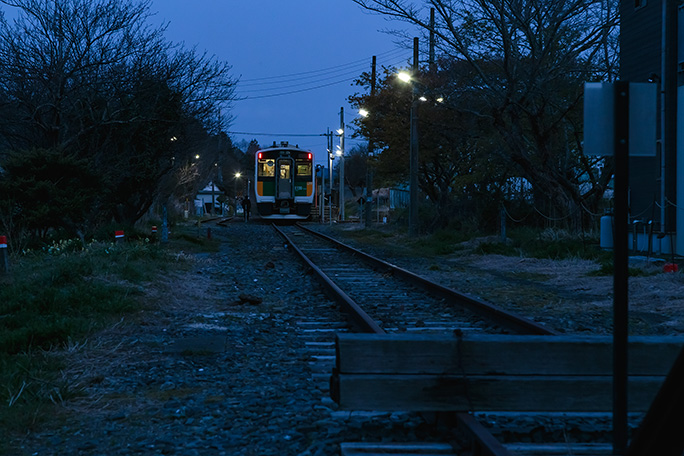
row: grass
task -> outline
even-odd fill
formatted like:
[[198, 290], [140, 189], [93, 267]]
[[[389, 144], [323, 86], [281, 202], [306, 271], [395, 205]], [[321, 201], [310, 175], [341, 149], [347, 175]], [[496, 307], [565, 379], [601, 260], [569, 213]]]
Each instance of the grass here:
[[[599, 249], [599, 240], [597, 235], [586, 235], [570, 233], [564, 230], [547, 229], [543, 230], [526, 227], [509, 230], [506, 242], [501, 242], [499, 235], [490, 235], [487, 241], [479, 243], [474, 249], [467, 241], [484, 236], [483, 233], [468, 230], [446, 229], [418, 237], [409, 237], [405, 230], [390, 227], [379, 230], [345, 230], [341, 232], [346, 238], [353, 239], [358, 245], [380, 249], [396, 257], [414, 257], [433, 258], [437, 261], [428, 268], [432, 270], [440, 270], [439, 261], [441, 257], [468, 252], [484, 255], [497, 255], [556, 260], [579, 259], [594, 261], [599, 267], [588, 275], [593, 276], [613, 276], [613, 251]], [[637, 267], [629, 267], [629, 275], [633, 277], [654, 275], [658, 273], [657, 269], [645, 269]]]
[[70, 384], [62, 373], [65, 367], [64, 354], [71, 345], [80, 343], [95, 332], [118, 322], [124, 315], [136, 312], [143, 308], [143, 286], [171, 269], [187, 268], [186, 256], [173, 253], [181, 251], [187, 252], [216, 251], [219, 242], [182, 235], [179, 228], [179, 234], [163, 247], [143, 239], [120, 244], [93, 242], [85, 248], [76, 241], [60, 241], [13, 259], [10, 272], [0, 277], [0, 428], [10, 430], [31, 429], [45, 414], [45, 408], [79, 394], [79, 387]]
[[512, 256], [522, 256], [534, 258], [559, 260], [578, 258], [597, 261], [612, 260], [612, 253], [598, 249], [598, 238], [569, 233], [563, 230], [537, 230], [529, 228], [521, 228], [509, 231], [508, 242], [488, 242], [480, 244], [478, 252], [484, 254], [498, 254]]
[[[603, 251], [598, 248], [598, 238], [573, 235], [561, 230], [539, 230], [528, 228], [509, 230], [507, 242], [501, 242], [497, 236], [490, 236], [492, 240], [479, 243], [473, 253], [553, 259], [583, 258], [600, 262], [612, 261], [612, 253]], [[445, 229], [426, 235], [412, 238], [402, 231], [387, 230], [352, 230], [343, 232], [345, 236], [367, 246], [389, 249], [394, 255], [405, 256], [437, 257], [455, 254], [467, 251], [466, 242], [475, 238], [486, 236], [482, 233], [468, 230]]]

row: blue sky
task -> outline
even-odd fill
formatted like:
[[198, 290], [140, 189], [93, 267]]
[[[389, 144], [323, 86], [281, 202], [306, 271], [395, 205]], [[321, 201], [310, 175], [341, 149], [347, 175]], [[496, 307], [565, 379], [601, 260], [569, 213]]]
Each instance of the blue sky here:
[[[231, 135], [235, 141], [257, 139], [263, 145], [285, 140], [313, 150], [319, 157], [324, 155], [327, 140], [322, 136], [294, 136], [299, 135], [318, 135], [339, 128], [341, 107], [345, 107], [345, 116], [347, 124], [357, 115], [346, 102], [347, 97], [358, 90], [350, 84], [355, 77], [370, 69], [372, 56], [377, 55], [379, 69], [383, 65], [405, 66], [411, 57], [410, 43], [397, 43], [397, 38], [382, 31], [406, 26], [395, 22], [388, 22], [384, 17], [366, 12], [350, 0], [194, 0], [153, 0], [151, 10], [156, 13], [155, 20], [169, 22], [167, 38], [212, 54], [232, 65], [234, 76], [239, 77], [238, 96], [251, 98], [234, 103], [232, 112], [234, 119], [230, 132], [265, 133], [269, 135]], [[348, 140], [347, 149], [356, 143]], [[296, 92], [285, 95], [273, 96], [287, 92]]]

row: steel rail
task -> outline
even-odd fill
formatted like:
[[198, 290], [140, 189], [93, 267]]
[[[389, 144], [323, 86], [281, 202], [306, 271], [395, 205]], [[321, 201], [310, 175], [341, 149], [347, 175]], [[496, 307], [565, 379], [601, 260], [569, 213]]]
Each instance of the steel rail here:
[[[382, 334], [386, 332], [373, 320], [315, 264], [304, 253], [283, 231], [273, 224], [274, 228], [286, 242], [314, 272], [322, 282], [328, 294], [345, 309], [354, 323], [364, 332]], [[297, 223], [297, 227], [307, 232], [320, 237], [336, 246], [355, 254], [377, 267], [385, 268], [407, 280], [433, 292], [437, 291], [443, 293], [446, 289], [448, 297], [453, 298], [452, 292], [462, 300], [469, 300], [478, 304], [480, 302], [444, 287], [435, 288], [434, 283], [417, 275], [360, 251], [327, 236], [304, 227]], [[475, 456], [513, 456], [510, 452], [500, 443], [472, 416], [466, 413], [459, 413], [456, 417], [459, 426], [463, 427], [466, 433], [472, 441], [475, 449]], [[530, 327], [538, 329], [532, 334], [554, 334], [553, 332], [531, 322]], [[481, 303], [488, 308], [495, 307], [485, 303]], [[492, 314], [487, 313], [486, 318], [492, 318]], [[510, 315], [501, 310], [500, 310], [502, 314]], [[468, 308], [474, 307], [471, 303]], [[509, 321], [510, 317], [504, 320]]]
[[522, 316], [504, 310], [492, 304], [480, 300], [439, 284], [433, 282], [426, 278], [361, 251], [328, 236], [297, 223], [297, 227], [307, 232], [326, 240], [343, 249], [353, 253], [379, 268], [383, 268], [425, 290], [429, 292], [438, 294], [448, 300], [457, 302], [471, 311], [517, 333], [535, 335], [558, 335], [559, 333]]
[[353, 323], [358, 327], [361, 332], [369, 333], [382, 334], [386, 333], [359, 305], [336, 284], [316, 265], [309, 259], [306, 255], [283, 231], [273, 224], [273, 227], [287, 243], [313, 271], [323, 284], [326, 291], [331, 298], [337, 301], [350, 316]]

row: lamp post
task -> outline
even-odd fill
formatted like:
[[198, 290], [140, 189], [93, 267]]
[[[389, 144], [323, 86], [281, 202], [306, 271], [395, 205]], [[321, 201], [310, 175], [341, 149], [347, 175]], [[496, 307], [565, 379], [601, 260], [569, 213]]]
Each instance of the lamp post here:
[[[366, 178], [365, 203], [363, 207], [364, 212], [363, 216], [365, 228], [369, 228], [371, 224], [372, 195], [372, 164], [373, 150], [372, 127], [369, 134], [366, 162]], [[363, 118], [367, 118], [371, 115], [366, 109], [362, 109], [358, 111]], [[373, 88], [371, 92], [373, 96]], [[370, 119], [368, 119], [369, 123]]]
[[[324, 222], [324, 213], [325, 197], [324, 199], [325, 191], [325, 167], [322, 165], [316, 165], [316, 178], [318, 178], [319, 172], [321, 176], [320, 183], [320, 190], [318, 193], [318, 201], [317, 201], [319, 208], [319, 214], [321, 222]], [[315, 187], [318, 188], [318, 185]]]
[[339, 169], [339, 209], [340, 221], [344, 221], [345, 216], [344, 179], [344, 151], [345, 143], [344, 108], [341, 106], [340, 117], [340, 127], [337, 131], [340, 137], [340, 142], [338, 154], [340, 158]]
[[[329, 210], [329, 224], [332, 225], [332, 203], [333, 197], [332, 199], [333, 179], [333, 163], [334, 157], [331, 149], [328, 149], [329, 167], [329, 183], [330, 187]], [[330, 142], [332, 148], [332, 139]]]
[[[409, 219], [409, 235], [416, 235], [418, 222], [418, 166], [419, 162], [418, 157], [419, 152], [418, 145], [418, 104], [416, 98], [417, 86], [413, 83], [412, 88], [410, 141], [410, 196]], [[413, 69], [414, 74], [418, 74], [418, 37], [414, 38]]]
[[235, 209], [234, 213], [236, 217], [237, 215], [238, 195], [238, 183], [241, 176], [241, 172], [236, 172], [234, 176], [235, 177], [234, 182], [234, 191]]
[[213, 176], [217, 176], [218, 170], [218, 165], [216, 162], [214, 165], [216, 172], [212, 177], [211, 186], [212, 203], [211, 208], [211, 214], [214, 215], [215, 213], [215, 204], [216, 200], [215, 195], [215, 182]]
[[411, 84], [412, 94], [410, 116], [410, 133], [409, 156], [409, 189], [410, 193], [409, 210], [409, 235], [416, 235], [418, 223], [418, 166], [419, 162], [418, 157], [419, 152], [418, 127], [418, 107], [417, 84], [414, 80], [419, 70], [419, 56], [418, 49], [419, 41], [417, 37], [414, 40], [412, 74], [404, 73], [399, 73], [398, 78], [403, 81]]

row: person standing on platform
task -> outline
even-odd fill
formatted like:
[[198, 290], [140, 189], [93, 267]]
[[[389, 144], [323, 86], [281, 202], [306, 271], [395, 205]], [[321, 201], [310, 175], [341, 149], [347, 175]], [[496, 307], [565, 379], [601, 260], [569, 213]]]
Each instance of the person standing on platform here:
[[242, 201], [243, 211], [243, 216], [245, 221], [249, 221], [249, 217], [250, 213], [251, 203], [248, 197], [246, 195]]

